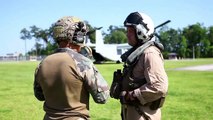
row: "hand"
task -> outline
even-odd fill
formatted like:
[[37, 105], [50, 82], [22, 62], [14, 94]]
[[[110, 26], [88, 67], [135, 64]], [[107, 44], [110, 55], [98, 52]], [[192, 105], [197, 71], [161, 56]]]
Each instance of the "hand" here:
[[121, 96], [123, 96], [124, 97], [126, 101], [132, 101], [136, 100], [136, 98], [134, 94], [134, 91], [123, 91], [121, 92]]

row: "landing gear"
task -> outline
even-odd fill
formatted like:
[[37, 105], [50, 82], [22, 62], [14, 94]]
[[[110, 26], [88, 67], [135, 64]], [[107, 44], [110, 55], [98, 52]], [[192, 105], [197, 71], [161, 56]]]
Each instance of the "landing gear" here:
[[122, 63], [118, 60], [118, 61], [115, 62], [118, 64]]

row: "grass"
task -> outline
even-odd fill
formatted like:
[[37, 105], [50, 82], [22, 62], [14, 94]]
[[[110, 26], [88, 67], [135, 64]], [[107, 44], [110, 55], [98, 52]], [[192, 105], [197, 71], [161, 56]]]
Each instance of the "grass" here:
[[169, 91], [165, 106], [164, 105], [163, 112], [163, 118], [167, 120], [203, 120], [201, 119], [209, 120], [213, 119], [213, 116], [209, 115], [213, 112], [213, 106], [211, 106], [213, 103], [212, 98], [213, 100], [213, 92], [212, 94], [213, 88], [213, 77], [212, 72], [207, 72], [187, 71], [178, 71], [180, 72], [174, 71], [168, 71], [169, 79]]
[[[178, 71], [172, 70], [175, 68], [187, 66], [201, 65], [206, 64], [213, 64], [213, 59], [197, 59], [195, 60], [165, 61], [165, 66], [169, 79], [169, 90], [164, 107], [162, 109], [163, 120], [213, 120], [212, 112], [213, 114], [213, 76], [212, 71]], [[44, 114], [43, 109], [43, 102], [37, 101], [33, 94], [33, 79], [35, 67], [37, 66], [38, 62], [1, 62], [0, 65], [0, 120], [41, 120]], [[102, 105], [94, 103], [91, 97], [90, 104], [90, 108], [91, 116], [92, 120], [120, 120], [120, 106], [119, 101], [110, 98], [106, 104]], [[112, 73], [117, 69], [122, 68], [122, 64], [114, 64], [109, 63], [105, 64], [98, 64], [96, 65], [110, 86], [112, 78]]]

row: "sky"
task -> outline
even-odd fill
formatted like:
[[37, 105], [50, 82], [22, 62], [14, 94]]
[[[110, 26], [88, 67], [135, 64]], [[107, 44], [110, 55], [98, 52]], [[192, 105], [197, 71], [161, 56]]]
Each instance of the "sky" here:
[[[21, 37], [20, 31], [24, 28], [29, 29], [29, 27], [34, 25], [38, 27], [43, 29], [47, 29], [55, 22], [59, 19], [64, 16], [75, 16], [87, 21], [94, 27], [98, 27], [102, 26], [104, 32], [107, 32], [108, 27], [111, 25], [119, 26], [123, 26], [123, 22], [128, 15], [132, 12], [136, 11], [145, 13], [151, 17], [154, 22], [156, 26], [162, 23], [167, 20], [171, 20], [172, 21], [166, 25], [170, 28], [181, 29], [190, 25], [198, 23], [202, 23], [206, 27], [213, 26], [213, 6], [212, 8], [213, 0], [0, 0], [0, 41], [0, 57], [9, 53], [20, 53], [25, 54], [25, 41], [19, 38]], [[34, 48], [35, 40], [31, 39], [26, 41], [26, 50], [29, 51]]]

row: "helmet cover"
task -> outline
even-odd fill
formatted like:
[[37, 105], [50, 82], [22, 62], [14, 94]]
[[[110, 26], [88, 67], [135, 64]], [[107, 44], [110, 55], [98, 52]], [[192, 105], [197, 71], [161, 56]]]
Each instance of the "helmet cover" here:
[[69, 41], [69, 42], [78, 44], [79, 43], [83, 43], [84, 39], [83, 40], [81, 39], [81, 40], [78, 38], [83, 38], [86, 34], [87, 30], [87, 28], [84, 22], [82, 22], [79, 18], [72, 16], [66, 16], [62, 18], [57, 21], [53, 26], [53, 37], [56, 42], [62, 41], [64, 40]]

